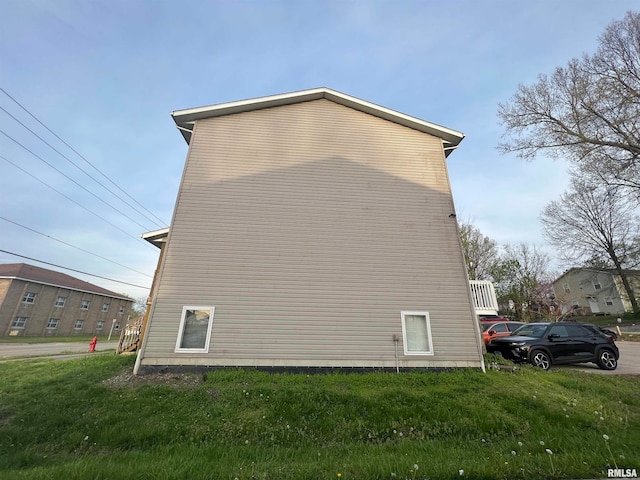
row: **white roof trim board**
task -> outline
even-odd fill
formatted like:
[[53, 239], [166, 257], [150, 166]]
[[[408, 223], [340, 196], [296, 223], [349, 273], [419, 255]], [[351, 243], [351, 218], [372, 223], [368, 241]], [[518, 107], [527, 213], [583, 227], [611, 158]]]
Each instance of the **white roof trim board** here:
[[195, 108], [174, 111], [170, 113], [188, 144], [190, 142], [193, 126], [196, 120], [228, 115], [262, 109], [322, 99], [326, 99], [334, 102], [413, 129], [441, 138], [450, 152], [452, 147], [456, 147], [464, 137], [463, 133], [404, 114], [327, 88], [323, 87], [308, 90], [251, 99]]
[[145, 240], [159, 248], [160, 248], [161, 244], [165, 242], [169, 232], [169, 227], [164, 228], [144, 233], [139, 236]]

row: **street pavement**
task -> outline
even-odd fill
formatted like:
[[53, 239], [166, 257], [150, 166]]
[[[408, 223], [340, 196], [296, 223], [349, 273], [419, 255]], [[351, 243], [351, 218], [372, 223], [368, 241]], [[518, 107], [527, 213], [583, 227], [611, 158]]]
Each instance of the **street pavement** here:
[[[23, 343], [0, 343], [0, 361], [7, 361], [32, 357], [76, 358], [81, 354], [85, 354], [89, 355], [89, 343], [78, 343], [54, 342], [52, 343], [29, 344]], [[108, 341], [102, 342], [98, 341], [96, 348], [97, 353], [111, 350], [115, 352], [119, 341]]]
[[607, 371], [599, 369], [596, 364], [588, 364], [566, 365], [552, 366], [552, 369], [571, 369], [601, 374], [612, 375], [640, 375], [640, 342], [624, 341], [620, 340], [615, 342], [620, 352], [620, 357], [617, 369], [612, 371]]

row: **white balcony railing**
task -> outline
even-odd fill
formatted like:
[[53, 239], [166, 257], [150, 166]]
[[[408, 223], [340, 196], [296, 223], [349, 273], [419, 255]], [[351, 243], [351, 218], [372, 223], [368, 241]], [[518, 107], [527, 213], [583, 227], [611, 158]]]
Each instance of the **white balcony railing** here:
[[489, 281], [479, 280], [469, 280], [472, 298], [477, 316], [478, 315], [498, 315], [498, 304], [493, 284]]

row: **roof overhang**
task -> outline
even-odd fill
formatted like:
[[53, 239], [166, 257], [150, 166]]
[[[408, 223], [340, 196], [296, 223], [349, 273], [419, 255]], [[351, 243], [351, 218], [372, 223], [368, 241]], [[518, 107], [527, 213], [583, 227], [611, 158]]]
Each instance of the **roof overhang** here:
[[293, 104], [321, 99], [325, 99], [386, 120], [441, 138], [447, 155], [461, 142], [465, 135], [460, 132], [410, 116], [354, 97], [324, 87], [271, 96], [174, 111], [171, 114], [178, 128], [181, 132], [187, 143], [189, 143], [195, 122], [198, 120]]
[[141, 238], [147, 241], [156, 247], [161, 248], [163, 243], [166, 243], [169, 231], [169, 227], [165, 227], [165, 228], [144, 233], [140, 235]]

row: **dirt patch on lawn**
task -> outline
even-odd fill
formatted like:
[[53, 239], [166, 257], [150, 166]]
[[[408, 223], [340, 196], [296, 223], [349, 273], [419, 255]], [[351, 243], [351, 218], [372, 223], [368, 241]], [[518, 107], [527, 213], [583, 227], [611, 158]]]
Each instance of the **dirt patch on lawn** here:
[[163, 385], [178, 388], [185, 388], [199, 386], [203, 380], [202, 374], [190, 373], [157, 373], [141, 375], [133, 375], [133, 367], [128, 367], [116, 375], [101, 382], [107, 386], [112, 388], [151, 385]]

